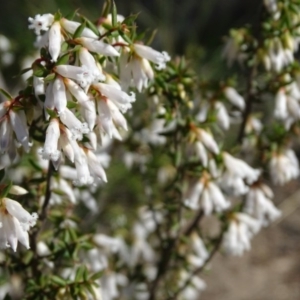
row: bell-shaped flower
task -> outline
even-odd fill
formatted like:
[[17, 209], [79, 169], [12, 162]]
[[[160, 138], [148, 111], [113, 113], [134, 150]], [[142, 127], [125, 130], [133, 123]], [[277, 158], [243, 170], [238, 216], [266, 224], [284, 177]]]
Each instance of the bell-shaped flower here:
[[199, 141], [211, 152], [215, 154], [219, 154], [219, 148], [217, 144], [212, 135], [205, 130], [200, 128], [196, 128], [195, 131], [198, 142]]
[[213, 211], [220, 212], [226, 210], [230, 206], [230, 202], [226, 200], [226, 199], [218, 186], [214, 182], [207, 173], [204, 173], [202, 177], [190, 186], [185, 196], [184, 202], [186, 206], [191, 209], [196, 210], [200, 208], [202, 209], [205, 215], [210, 215]]
[[[63, 29], [72, 34], [74, 34], [78, 28], [81, 24], [81, 23], [74, 21], [69, 20], [65, 18], [60, 19], [60, 23], [63, 28]], [[86, 27], [82, 30], [81, 36], [96, 39], [98, 39], [98, 36], [90, 29]]]
[[18, 141], [19, 142], [21, 143], [23, 147], [26, 152], [29, 152], [30, 145], [29, 140], [29, 135], [26, 118], [25, 112], [23, 110], [19, 110], [15, 112], [12, 108], [9, 111], [9, 117], [10, 123], [14, 131]]
[[58, 160], [60, 156], [60, 152], [58, 149], [58, 142], [60, 135], [59, 121], [55, 118], [53, 118], [50, 122], [46, 131], [46, 135], [45, 142], [43, 149], [40, 150], [40, 154], [42, 155], [43, 159], [50, 159], [54, 161]]
[[102, 55], [109, 56], [118, 56], [120, 55], [118, 51], [112, 46], [101, 41], [100, 40], [86, 37], [80, 37], [73, 40], [77, 43], [83, 46], [89, 50], [89, 51], [97, 53]]
[[59, 114], [63, 111], [64, 111], [67, 105], [67, 100], [66, 91], [63, 79], [59, 76], [57, 76], [54, 81], [53, 84], [53, 94], [54, 106]]
[[299, 175], [299, 163], [294, 151], [291, 149], [285, 149], [287, 150], [272, 153], [272, 157], [269, 163], [269, 168], [271, 176], [271, 178], [274, 184], [284, 185], [286, 183], [293, 179], [296, 179]]
[[100, 65], [96, 63], [95, 59], [93, 56], [86, 48], [82, 47], [81, 47], [79, 51], [79, 58], [80, 62], [82, 65], [83, 66], [89, 70], [90, 74], [94, 77], [94, 81], [96, 82], [105, 80], [105, 76], [102, 72], [101, 66]]
[[245, 106], [245, 101], [243, 97], [239, 94], [238, 93], [233, 87], [227, 87], [224, 89], [224, 93], [226, 97], [231, 103], [242, 111], [244, 110]]
[[107, 179], [106, 174], [96, 155], [90, 150], [86, 150], [86, 154], [88, 166], [92, 176], [100, 179], [105, 182], [107, 182]]
[[54, 71], [60, 75], [64, 77], [72, 79], [78, 82], [79, 84], [82, 88], [86, 88], [93, 82], [94, 78], [93, 76], [88, 69], [83, 66], [83, 67], [76, 66], [70, 65], [57, 65], [59, 66], [55, 66]]
[[123, 88], [126, 89], [130, 86], [135, 86], [140, 93], [143, 88], [148, 88], [148, 82], [153, 80], [154, 76], [153, 70], [148, 60], [134, 54], [130, 56], [126, 50], [124, 49], [121, 56], [120, 61], [120, 81]]
[[235, 158], [229, 154], [223, 151], [223, 159], [225, 171], [222, 175], [221, 181], [221, 185], [226, 191], [235, 195], [240, 195], [244, 194], [249, 190], [248, 186], [244, 183], [251, 184], [257, 180], [260, 175], [260, 170], [254, 169], [242, 160]]
[[240, 256], [244, 253], [244, 251], [250, 250], [251, 246], [250, 241], [254, 235], [260, 230], [261, 226], [260, 221], [256, 220], [248, 215], [243, 213], [236, 213], [231, 217], [228, 228], [224, 235], [223, 242], [223, 246], [225, 250], [228, 254]]
[[152, 62], [156, 65], [156, 69], [160, 70], [165, 68], [166, 67], [166, 63], [171, 59], [167, 52], [161, 52], [157, 51], [150, 47], [145, 45], [138, 44], [134, 44], [133, 46], [134, 50], [135, 53], [142, 58], [143, 58]]
[[112, 138], [114, 129], [116, 124], [118, 127], [122, 127], [125, 130], [127, 130], [127, 124], [126, 120], [117, 107], [113, 102], [108, 99], [104, 98], [101, 99], [97, 101], [99, 118], [102, 125], [102, 127], [111, 139]]
[[59, 56], [61, 49], [62, 38], [61, 33], [61, 27], [59, 21], [55, 21], [57, 22], [54, 22], [49, 31], [49, 52], [52, 58], [52, 61], [56, 62]]
[[272, 201], [273, 196], [273, 192], [268, 186], [262, 183], [258, 184], [254, 184], [250, 189], [246, 196], [245, 200], [245, 204], [244, 211], [248, 214], [259, 220], [262, 226], [267, 226], [271, 222], [278, 218], [282, 214], [274, 205]]
[[39, 99], [39, 96], [45, 94], [45, 87], [44, 78], [40, 77], [33, 76], [33, 84], [35, 96]]
[[77, 179], [72, 183], [75, 185], [79, 186], [92, 184], [94, 181], [93, 177], [90, 174], [87, 157], [86, 156], [82, 149], [80, 147], [80, 153], [79, 155], [75, 155], [75, 159], [74, 161], [77, 174]]
[[93, 84], [94, 89], [95, 89], [114, 103], [122, 113], [124, 113], [133, 106], [130, 104], [135, 101], [135, 95], [132, 91], [130, 95], [129, 95], [118, 88], [114, 86], [108, 84], [100, 83], [96, 83], [98, 84]]
[[179, 276], [179, 282], [178, 286], [180, 287], [185, 286], [186, 283], [189, 279], [189, 285], [185, 287], [181, 293], [181, 295], [180, 299], [191, 300], [198, 300], [201, 293], [202, 292], [206, 289], [206, 284], [201, 278], [190, 273], [184, 270], [181, 270]]
[[76, 118], [72, 111], [66, 108], [63, 112], [60, 113], [59, 117], [61, 122], [68, 127], [71, 132], [72, 132], [74, 139], [78, 139], [81, 140], [82, 138], [82, 134], [88, 133], [89, 131], [89, 129], [87, 123], [83, 123]]
[[15, 252], [17, 248], [18, 241], [22, 244], [28, 249], [30, 248], [29, 243], [29, 238], [28, 233], [29, 229], [35, 225], [38, 217], [36, 213], [34, 213], [31, 215], [16, 201], [6, 198], [1, 199], [0, 212], [0, 247], [5, 248], [10, 246]]
[[215, 104], [214, 108], [216, 111], [216, 116], [218, 125], [224, 130], [228, 130], [230, 126], [230, 118], [228, 114], [227, 110], [224, 104], [218, 101]]

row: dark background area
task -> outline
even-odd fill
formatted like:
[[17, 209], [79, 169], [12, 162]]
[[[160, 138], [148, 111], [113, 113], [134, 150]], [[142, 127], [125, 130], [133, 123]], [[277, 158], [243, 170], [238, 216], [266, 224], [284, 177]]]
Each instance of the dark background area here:
[[[246, 23], [251, 23], [255, 22], [261, 0], [176, 0], [147, 0], [133, 0], [129, 1], [115, 0], [119, 13], [125, 15], [132, 13], [139, 13], [138, 24], [140, 29], [158, 30], [154, 43], [155, 48], [168, 51], [172, 55], [184, 55], [193, 60], [193, 67], [206, 78], [222, 78], [226, 73], [225, 63], [221, 59], [222, 39], [231, 27], [237, 27]], [[14, 0], [10, 1], [2, 1], [0, 13], [0, 32], [11, 39], [16, 55], [15, 64], [11, 67], [3, 69], [4, 74], [10, 77], [18, 73], [20, 63], [25, 55], [33, 51], [32, 45], [35, 37], [32, 31], [28, 29], [28, 17], [46, 13], [54, 13], [59, 9], [64, 16], [78, 9], [82, 13], [94, 20], [100, 16], [104, 1], [86, 0], [53, 0], [45, 1], [33, 0], [27, 1]]]

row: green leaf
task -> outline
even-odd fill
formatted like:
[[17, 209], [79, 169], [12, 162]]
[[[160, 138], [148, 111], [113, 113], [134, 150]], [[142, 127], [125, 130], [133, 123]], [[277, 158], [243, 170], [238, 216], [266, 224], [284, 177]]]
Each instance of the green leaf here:
[[22, 260], [25, 265], [28, 265], [33, 257], [34, 256], [32, 251], [28, 250], [30, 251], [26, 251], [24, 255], [23, 254], [23, 258]]
[[98, 29], [95, 24], [94, 24], [89, 20], [83, 16], [81, 16], [82, 20], [86, 23], [86, 27], [87, 27], [93, 31], [98, 37], [99, 35], [100, 34]]
[[58, 195], [63, 196], [65, 195], [65, 192], [59, 189], [52, 189], [52, 192]]
[[122, 23], [122, 24], [131, 25], [132, 25], [132, 24], [137, 18], [139, 14], [139, 13], [135, 14], [132, 14], [124, 19]]
[[104, 3], [102, 11], [101, 16], [106, 18], [109, 13], [111, 10], [111, 2], [110, 0], [106, 0], [108, 1], [104, 1], [106, 2]]
[[47, 71], [43, 66], [39, 65], [34, 65], [33, 70], [33, 75], [37, 77], [45, 77]]
[[83, 277], [86, 268], [84, 267], [86, 266], [81, 266], [77, 269], [75, 277], [75, 282], [83, 281], [84, 275]]
[[84, 286], [85, 289], [92, 295], [93, 299], [97, 299], [96, 297], [95, 290], [92, 285], [93, 284], [88, 283], [87, 282]]
[[78, 9], [73, 12], [69, 13], [64, 17], [69, 20], [73, 20], [75, 17], [77, 13]]
[[56, 12], [54, 15], [54, 19], [55, 21], [59, 21], [62, 17], [62, 13], [61, 15], [60, 11]]
[[0, 88], [0, 93], [4, 95], [5, 97], [9, 99], [13, 99], [13, 98], [9, 93], [4, 90], [5, 89]]
[[49, 114], [51, 118], [53, 118], [57, 117], [57, 113], [53, 110], [48, 108], [46, 108], [47, 113]]
[[6, 197], [10, 190], [12, 186], [12, 181], [11, 181], [6, 185], [4, 187], [0, 192], [0, 198], [2, 198]]
[[95, 273], [91, 276], [90, 276], [89, 280], [95, 281], [102, 277], [104, 272], [103, 271], [102, 269], [101, 271], [99, 271]]
[[114, 0], [112, 3], [112, 26], [115, 27], [117, 26], [117, 10]]
[[44, 82], [48, 82], [53, 81], [56, 75], [55, 73], [52, 73], [48, 75], [44, 78]]
[[67, 280], [64, 279], [58, 276], [54, 275], [52, 275], [51, 279], [53, 283], [54, 283], [61, 286], [66, 286], [67, 284]]
[[119, 30], [119, 33], [121, 36], [127, 43], [132, 44], [134, 43], [132, 41], [123, 31]]
[[58, 60], [56, 64], [57, 65], [62, 65], [67, 64], [69, 63], [70, 53], [65, 53], [67, 54], [62, 55]]
[[20, 75], [24, 74], [33, 69], [30, 67], [28, 68], [22, 69], [19, 74]]
[[82, 47], [81, 45], [76, 45], [74, 48], [69, 51], [69, 53], [71, 53], [79, 51]]
[[147, 40], [145, 44], [148, 45], [152, 44], [153, 41], [156, 35], [157, 31], [157, 29], [156, 29], [154, 30], [153, 30], [150, 36]]
[[5, 175], [5, 169], [4, 168], [0, 170], [0, 181], [2, 181]]
[[83, 31], [86, 27], [86, 23], [84, 20], [81, 25], [77, 28], [73, 36], [74, 40], [75, 39], [81, 36]]
[[70, 109], [74, 108], [78, 105], [76, 103], [72, 101], [68, 101], [67, 104], [67, 108]]
[[66, 52], [68, 50], [69, 44], [68, 43], [64, 41], [61, 46], [61, 52]]

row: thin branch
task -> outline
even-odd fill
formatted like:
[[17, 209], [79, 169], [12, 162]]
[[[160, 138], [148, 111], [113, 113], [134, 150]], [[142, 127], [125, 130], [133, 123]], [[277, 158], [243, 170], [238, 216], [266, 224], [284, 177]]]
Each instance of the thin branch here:
[[51, 160], [49, 160], [47, 177], [46, 180], [46, 188], [45, 197], [41, 212], [40, 216], [40, 220], [44, 220], [46, 218], [47, 212], [47, 207], [48, 207], [51, 196], [52, 191], [51, 190], [51, 179], [54, 169]]
[[197, 226], [201, 219], [202, 219], [203, 215], [203, 211], [201, 208], [195, 216], [191, 223], [185, 228], [182, 234], [185, 236], [186, 236], [190, 235]]
[[208, 264], [213, 258], [220, 248], [222, 244], [224, 234], [225, 230], [224, 232], [223, 228], [218, 238], [217, 239], [213, 249], [211, 251], [208, 257], [207, 258], [204, 262], [202, 266], [197, 268], [191, 273], [189, 277], [184, 283], [171, 297], [167, 298], [167, 300], [176, 300], [177, 298], [180, 294], [191, 282], [194, 276], [195, 276], [201, 272]]
[[245, 109], [243, 113], [243, 117], [242, 121], [238, 135], [237, 140], [238, 143], [241, 143], [243, 139], [245, 134], [245, 130], [247, 122], [252, 110], [253, 98], [252, 90], [253, 86], [252, 86], [255, 73], [255, 67], [252, 67], [249, 71], [247, 82], [246, 94], [245, 99], [246, 105]]

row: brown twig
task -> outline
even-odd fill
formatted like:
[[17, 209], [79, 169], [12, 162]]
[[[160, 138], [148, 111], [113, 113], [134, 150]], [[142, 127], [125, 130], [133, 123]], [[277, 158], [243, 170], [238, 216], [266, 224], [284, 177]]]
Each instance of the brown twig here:
[[217, 239], [213, 249], [211, 251], [209, 255], [205, 261], [204, 261], [203, 265], [197, 268], [191, 273], [189, 277], [184, 283], [171, 297], [167, 298], [167, 300], [176, 300], [177, 298], [184, 289], [189, 285], [193, 278], [195, 276], [201, 272], [208, 264], [213, 258], [220, 248], [222, 244], [223, 238], [225, 232], [226, 231], [222, 229], [218, 238]]
[[47, 207], [48, 207], [51, 196], [52, 191], [51, 190], [51, 179], [53, 172], [54, 169], [52, 164], [51, 160], [49, 160], [47, 177], [46, 180], [46, 186], [45, 197], [41, 212], [40, 217], [39, 219], [42, 221], [46, 218], [47, 212]]
[[253, 98], [252, 87], [253, 89], [252, 83], [253, 85], [253, 80], [255, 73], [255, 67], [252, 67], [249, 71], [247, 82], [246, 94], [245, 99], [246, 105], [245, 109], [243, 113], [243, 117], [242, 121], [238, 135], [237, 140], [238, 143], [241, 143], [243, 139], [245, 134], [245, 130], [247, 122], [252, 110]]

